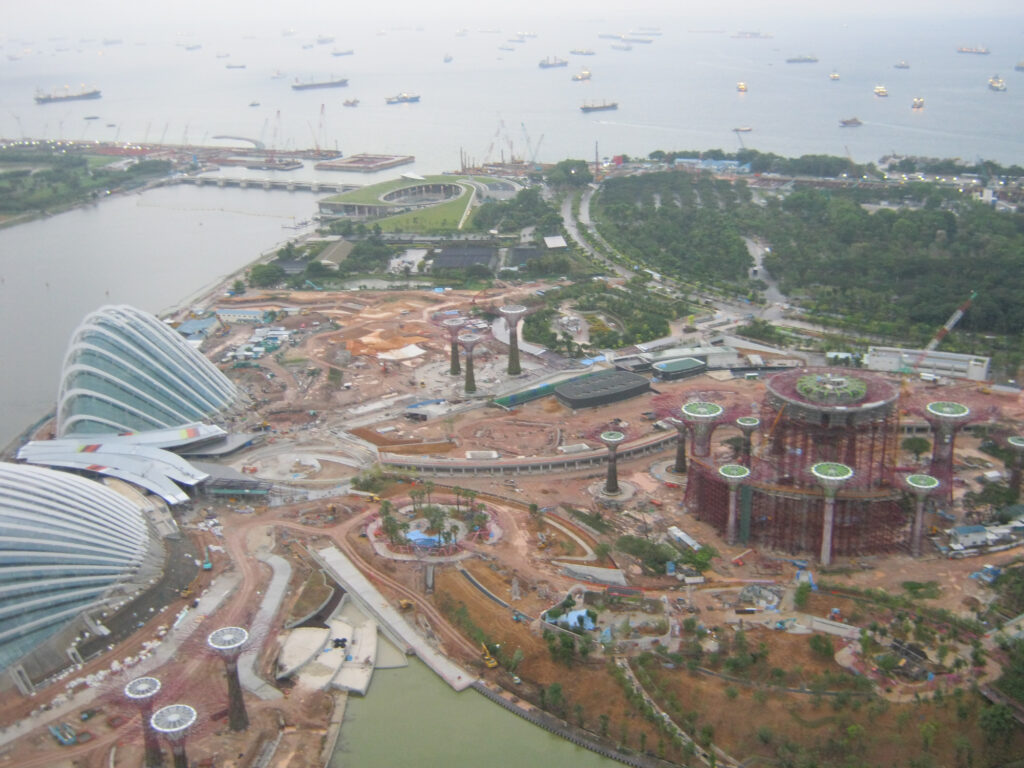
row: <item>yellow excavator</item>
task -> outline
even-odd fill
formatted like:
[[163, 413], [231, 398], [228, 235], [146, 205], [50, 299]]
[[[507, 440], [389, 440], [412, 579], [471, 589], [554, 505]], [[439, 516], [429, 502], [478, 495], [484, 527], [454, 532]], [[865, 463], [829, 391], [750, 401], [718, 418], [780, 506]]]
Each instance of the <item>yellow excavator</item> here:
[[498, 666], [497, 660], [493, 657], [485, 644], [481, 642], [482, 656], [483, 662], [487, 668], [494, 668]]

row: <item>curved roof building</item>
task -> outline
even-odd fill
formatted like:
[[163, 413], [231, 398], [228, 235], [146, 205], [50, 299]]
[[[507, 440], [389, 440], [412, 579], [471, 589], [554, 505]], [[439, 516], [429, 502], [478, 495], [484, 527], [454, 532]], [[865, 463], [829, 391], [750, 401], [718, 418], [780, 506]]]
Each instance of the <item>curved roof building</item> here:
[[86, 317], [73, 334], [64, 361], [57, 406], [57, 432], [58, 436], [148, 430], [179, 426], [208, 419], [230, 409], [240, 401], [241, 393], [231, 381], [173, 330], [152, 315], [129, 306], [105, 306]]
[[125, 584], [143, 563], [150, 544], [149, 529], [139, 510], [124, 498], [100, 484], [66, 473], [25, 465], [0, 463], [0, 670], [23, 657], [88, 610], [107, 602], [113, 587]]

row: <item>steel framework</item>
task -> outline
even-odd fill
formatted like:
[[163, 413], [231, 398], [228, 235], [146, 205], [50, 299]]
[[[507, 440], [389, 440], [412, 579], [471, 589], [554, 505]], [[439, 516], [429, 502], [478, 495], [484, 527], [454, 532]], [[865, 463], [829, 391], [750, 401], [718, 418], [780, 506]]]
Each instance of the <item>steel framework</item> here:
[[[808, 468], [818, 462], [842, 462], [854, 471], [836, 495], [830, 553], [842, 557], [908, 549], [911, 535], [912, 509], [895, 477], [898, 445], [898, 388], [891, 382], [868, 373], [842, 377], [827, 369], [801, 369], [777, 374], [767, 381], [766, 396], [761, 406], [762, 448], [751, 459], [751, 473], [737, 489], [737, 540], [795, 554], [821, 552], [826, 494]], [[686, 497], [687, 507], [697, 512], [698, 517], [726, 536], [729, 516], [729, 486], [709, 460], [691, 456]]]

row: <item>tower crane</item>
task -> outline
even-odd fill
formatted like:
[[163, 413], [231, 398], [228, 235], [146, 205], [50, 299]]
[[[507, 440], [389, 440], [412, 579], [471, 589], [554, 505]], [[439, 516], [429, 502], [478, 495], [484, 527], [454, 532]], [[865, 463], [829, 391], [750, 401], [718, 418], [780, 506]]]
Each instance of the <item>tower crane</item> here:
[[954, 311], [946, 322], [936, 333], [919, 355], [913, 364], [912, 368], [915, 373], [931, 351], [935, 350], [948, 333], [954, 328], [969, 308], [974, 300], [977, 296], [977, 292], [972, 290], [969, 297]]

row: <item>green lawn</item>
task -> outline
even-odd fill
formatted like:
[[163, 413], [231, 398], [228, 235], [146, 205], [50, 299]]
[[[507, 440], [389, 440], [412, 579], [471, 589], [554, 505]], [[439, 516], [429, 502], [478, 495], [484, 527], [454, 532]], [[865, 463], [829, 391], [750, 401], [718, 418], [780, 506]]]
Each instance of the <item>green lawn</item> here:
[[430, 208], [405, 213], [377, 220], [373, 223], [379, 225], [384, 232], [405, 232], [412, 231], [426, 233], [433, 233], [441, 231], [451, 231], [456, 229], [472, 197], [467, 193], [452, 201]]

